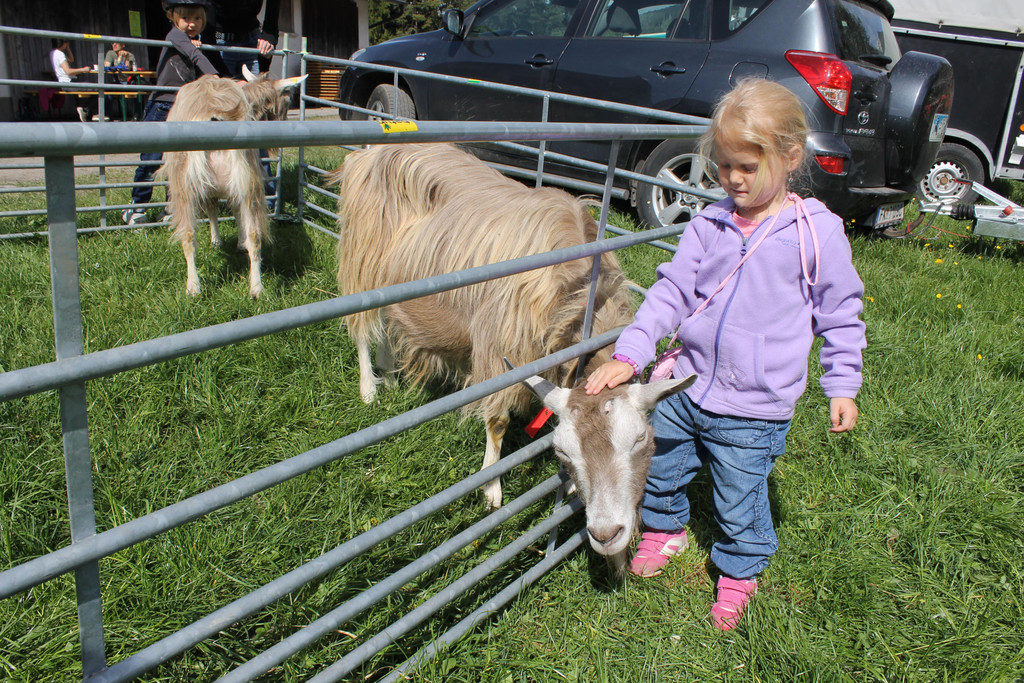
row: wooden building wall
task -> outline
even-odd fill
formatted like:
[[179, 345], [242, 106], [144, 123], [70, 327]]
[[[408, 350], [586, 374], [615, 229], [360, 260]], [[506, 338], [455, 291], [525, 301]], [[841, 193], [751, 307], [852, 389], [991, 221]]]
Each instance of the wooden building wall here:
[[339, 58], [348, 58], [358, 47], [358, 17], [356, 5], [352, 0], [337, 0], [333, 2], [321, 0], [294, 0], [302, 3], [302, 28], [307, 41], [307, 50], [311, 53], [323, 56]]

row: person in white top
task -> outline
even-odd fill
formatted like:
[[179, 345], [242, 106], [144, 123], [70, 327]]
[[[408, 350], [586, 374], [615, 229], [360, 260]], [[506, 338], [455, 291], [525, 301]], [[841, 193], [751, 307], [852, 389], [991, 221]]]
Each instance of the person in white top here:
[[[73, 77], [89, 71], [91, 67], [72, 67], [71, 63], [75, 60], [71, 52], [68, 40], [63, 38], [53, 38], [52, 42], [53, 48], [50, 54], [53, 71], [59, 83], [70, 83]], [[91, 114], [87, 106], [78, 106], [77, 110], [80, 118], [83, 122], [91, 121]]]

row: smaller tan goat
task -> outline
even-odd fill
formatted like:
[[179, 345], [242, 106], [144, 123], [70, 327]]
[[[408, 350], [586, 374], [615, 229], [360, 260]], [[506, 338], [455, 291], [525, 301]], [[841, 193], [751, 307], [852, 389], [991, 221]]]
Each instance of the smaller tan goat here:
[[[210, 220], [212, 245], [219, 246], [221, 242], [218, 225], [219, 199], [225, 199], [238, 224], [238, 249], [247, 251], [250, 265], [249, 295], [257, 299], [262, 291], [261, 270], [261, 245], [269, 236], [266, 202], [264, 192], [265, 175], [256, 148], [208, 151], [168, 152], [161, 172], [167, 179], [173, 239], [182, 244], [187, 267], [186, 290], [193, 297], [201, 291], [195, 260], [195, 218], [201, 210]], [[305, 77], [275, 80], [265, 76], [255, 77], [245, 68], [247, 83], [243, 85], [231, 79], [209, 75], [187, 84], [179, 90], [168, 116], [168, 122], [278, 120], [286, 117], [290, 97], [288, 90], [300, 83]]]

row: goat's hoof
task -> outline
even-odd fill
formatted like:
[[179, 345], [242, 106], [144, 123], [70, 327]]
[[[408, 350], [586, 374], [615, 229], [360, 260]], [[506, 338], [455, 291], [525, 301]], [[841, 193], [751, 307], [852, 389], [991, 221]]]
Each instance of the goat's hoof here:
[[360, 393], [361, 400], [368, 405], [373, 404], [375, 400], [377, 391], [375, 386], [370, 390], [361, 390]]
[[488, 508], [498, 510], [502, 505], [502, 494], [500, 486], [494, 487], [490, 486], [486, 486], [483, 491], [484, 498]]

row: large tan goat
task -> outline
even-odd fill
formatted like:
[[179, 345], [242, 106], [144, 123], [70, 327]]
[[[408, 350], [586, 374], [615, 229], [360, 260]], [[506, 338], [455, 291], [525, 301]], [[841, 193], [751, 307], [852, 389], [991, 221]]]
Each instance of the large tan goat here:
[[[392, 144], [352, 152], [330, 178], [341, 187], [339, 203], [338, 286], [343, 295], [594, 241], [598, 229], [585, 203], [558, 189], [533, 189], [506, 178], [467, 153], [447, 144]], [[347, 325], [359, 353], [361, 397], [372, 403], [379, 380], [373, 371], [369, 349], [377, 344], [379, 366], [391, 370], [395, 361], [405, 377], [416, 383], [439, 377], [469, 385], [504, 372], [503, 355], [520, 365], [580, 341], [593, 261], [586, 258], [348, 316]], [[483, 467], [497, 463], [510, 412], [524, 413], [530, 406], [530, 392], [521, 385], [491, 395], [466, 410], [484, 419], [487, 437]], [[602, 256], [593, 329], [595, 334], [629, 323], [633, 315], [623, 275], [613, 254]], [[501, 506], [501, 483], [496, 479], [484, 487], [485, 500], [493, 507]], [[571, 381], [574, 368], [561, 367], [548, 375], [559, 386]], [[590, 363], [606, 361], [611, 349], [603, 349]]]
[[[195, 262], [195, 222], [200, 210], [210, 219], [212, 245], [222, 244], [218, 228], [219, 200], [225, 199], [238, 224], [238, 248], [248, 253], [250, 266], [249, 295], [256, 299], [262, 291], [261, 272], [261, 245], [269, 236], [266, 201], [264, 193], [265, 177], [256, 148], [208, 151], [168, 152], [161, 173], [168, 179], [168, 193], [173, 239], [182, 244], [187, 267], [186, 290], [192, 296], [200, 293], [200, 283]], [[178, 91], [167, 120], [181, 122], [218, 120], [236, 122], [286, 118], [290, 96], [288, 89], [300, 83], [306, 77], [274, 80], [264, 76], [255, 77], [245, 69], [247, 83], [243, 85], [231, 79], [209, 75], [187, 84]]]

